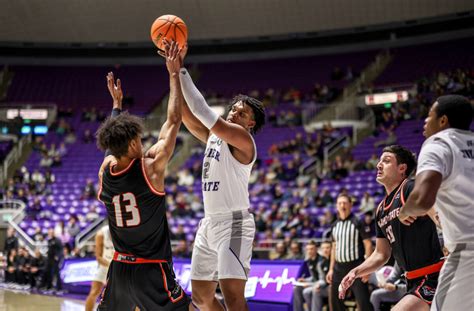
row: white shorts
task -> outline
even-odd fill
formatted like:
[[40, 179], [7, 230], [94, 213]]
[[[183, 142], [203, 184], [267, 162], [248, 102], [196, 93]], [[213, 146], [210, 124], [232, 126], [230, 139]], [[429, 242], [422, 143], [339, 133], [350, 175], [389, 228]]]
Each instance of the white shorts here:
[[255, 233], [255, 222], [252, 214], [245, 210], [243, 211], [233, 212], [230, 216], [218, 217], [206, 217], [201, 220], [196, 236], [192, 255], [191, 272], [191, 279], [196, 280], [217, 281], [220, 279], [240, 279], [247, 280], [250, 269], [250, 264], [252, 253], [253, 242]]
[[99, 264], [98, 263], [98, 268], [96, 274], [92, 280], [93, 281], [99, 282], [103, 284], [106, 284], [108, 269], [109, 268]]
[[474, 302], [474, 252], [474, 245], [458, 244], [453, 252], [449, 256], [447, 260], [442, 267], [438, 281], [438, 285], [433, 302], [430, 309], [435, 311], [442, 310], [473, 310]]

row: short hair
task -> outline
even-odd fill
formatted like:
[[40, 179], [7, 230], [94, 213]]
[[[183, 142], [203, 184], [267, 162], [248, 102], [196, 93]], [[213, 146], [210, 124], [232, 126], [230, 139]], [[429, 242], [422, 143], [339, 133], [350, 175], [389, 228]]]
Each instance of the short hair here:
[[255, 126], [251, 129], [252, 134], [256, 134], [265, 124], [265, 120], [266, 118], [263, 103], [256, 99], [252, 97], [245, 95], [239, 94], [233, 98], [231, 103], [229, 107], [229, 112], [232, 107], [235, 104], [240, 101], [250, 106], [253, 112], [254, 117], [254, 121], [256, 122]]
[[317, 245], [316, 241], [312, 240], [310, 240], [307, 244], [307, 246], [313, 246], [317, 247]]
[[446, 114], [450, 127], [463, 130], [469, 130], [473, 117], [473, 109], [472, 105], [466, 97], [459, 95], [445, 95], [437, 98], [438, 105], [436, 106], [435, 111], [438, 117], [439, 118]]
[[101, 125], [97, 131], [96, 135], [98, 148], [103, 151], [110, 150], [111, 154], [116, 157], [119, 158], [127, 154], [130, 142], [140, 136], [143, 132], [142, 119], [127, 112], [123, 112], [119, 116], [113, 117], [108, 117]]
[[343, 193], [339, 193], [336, 199], [336, 200], [342, 197], [343, 197], [347, 198], [350, 204], [353, 204], [352, 197], [350, 195]]
[[384, 147], [383, 152], [387, 152], [395, 154], [396, 160], [397, 160], [397, 164], [406, 164], [407, 168], [405, 173], [406, 177], [410, 176], [411, 174], [414, 170], [416, 166], [416, 159], [413, 153], [408, 149], [400, 145], [391, 145], [391, 146]]

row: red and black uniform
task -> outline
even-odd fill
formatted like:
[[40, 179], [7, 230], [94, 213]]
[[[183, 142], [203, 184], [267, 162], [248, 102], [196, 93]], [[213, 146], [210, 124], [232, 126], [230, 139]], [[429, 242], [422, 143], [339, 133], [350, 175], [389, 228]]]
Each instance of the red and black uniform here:
[[417, 296], [429, 304], [431, 304], [437, 285], [437, 281], [439, 272], [443, 263], [442, 260], [443, 255], [438, 236], [436, 226], [429, 216], [418, 217], [410, 226], [403, 225], [398, 218], [400, 209], [405, 203], [414, 186], [414, 181], [406, 179], [380, 203], [376, 213], [376, 234], [377, 238], [385, 238], [389, 241], [392, 248], [392, 253], [399, 266], [406, 272], [407, 282], [407, 292]]
[[169, 230], [166, 215], [165, 194], [154, 189], [146, 174], [143, 159], [134, 159], [127, 168], [119, 172], [113, 173], [110, 168], [104, 170], [101, 182], [101, 188], [98, 195], [99, 200], [103, 202], [107, 209], [111, 237], [116, 251], [108, 272], [107, 281], [99, 308], [99, 310], [134, 310], [136, 305], [141, 310], [187, 310], [190, 301], [176, 280], [173, 269]]

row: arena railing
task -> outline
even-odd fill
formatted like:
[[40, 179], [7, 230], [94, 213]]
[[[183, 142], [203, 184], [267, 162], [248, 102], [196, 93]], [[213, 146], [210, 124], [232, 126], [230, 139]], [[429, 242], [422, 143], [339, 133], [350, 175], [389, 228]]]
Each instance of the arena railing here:
[[24, 218], [25, 214], [26, 204], [19, 200], [0, 200], [0, 206], [9, 207], [7, 208], [3, 208], [1, 212], [5, 214], [10, 212], [11, 214], [7, 222], [9, 226], [13, 228], [16, 231], [18, 240], [20, 245], [25, 247], [31, 255], [34, 255], [35, 249], [39, 249], [44, 255], [47, 250], [47, 242], [37, 242], [32, 239], [19, 225]]

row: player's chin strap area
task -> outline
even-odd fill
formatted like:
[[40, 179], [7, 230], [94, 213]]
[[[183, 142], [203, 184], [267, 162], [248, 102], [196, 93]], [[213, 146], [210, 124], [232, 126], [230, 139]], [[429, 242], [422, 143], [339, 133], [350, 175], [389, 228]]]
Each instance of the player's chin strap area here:
[[436, 273], [440, 271], [444, 263], [444, 260], [442, 260], [437, 263], [411, 271], [407, 271], [405, 274], [406, 279], [411, 280], [411, 279], [415, 279], [431, 274]]
[[148, 259], [140, 258], [130, 254], [120, 253], [116, 251], [115, 251], [113, 259], [114, 261], [126, 263], [130, 264], [134, 264], [155, 263], [168, 263], [168, 261], [167, 260], [159, 259]]

